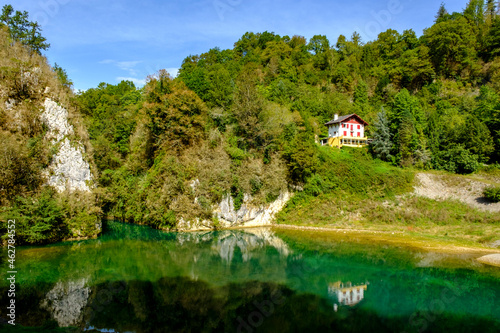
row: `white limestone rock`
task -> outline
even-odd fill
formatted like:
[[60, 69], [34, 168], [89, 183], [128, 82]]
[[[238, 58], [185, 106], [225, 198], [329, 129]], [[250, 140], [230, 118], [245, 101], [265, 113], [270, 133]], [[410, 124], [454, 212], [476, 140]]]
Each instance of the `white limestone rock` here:
[[68, 187], [70, 191], [76, 190], [85, 191], [90, 191], [91, 187], [88, 185], [92, 183], [92, 176], [89, 164], [84, 160], [81, 146], [76, 148], [72, 146], [68, 138], [65, 138], [60, 144], [58, 153], [54, 157], [49, 169], [48, 183], [60, 192], [64, 191]]
[[271, 203], [266, 205], [255, 206], [250, 204], [252, 197], [249, 195], [245, 194], [243, 202], [239, 210], [235, 211], [234, 203], [232, 197], [228, 195], [221, 202], [215, 211], [215, 214], [224, 225], [229, 227], [241, 225], [248, 227], [253, 226], [260, 226], [271, 225], [275, 215], [277, 213], [283, 208], [292, 196], [292, 193], [286, 191], [281, 193], [277, 199]]
[[47, 134], [47, 139], [55, 139], [57, 143], [62, 140], [66, 136], [73, 134], [73, 126], [69, 124], [68, 119], [68, 111], [50, 99], [46, 97], [44, 104], [44, 111], [41, 117], [42, 121], [46, 124], [49, 130]]
[[52, 140], [52, 144], [58, 146], [58, 150], [53, 159], [46, 173], [48, 180], [48, 184], [56, 188], [57, 191], [62, 192], [67, 188], [71, 191], [77, 190], [84, 191], [90, 191], [93, 179], [89, 164], [84, 157], [84, 148], [82, 144], [77, 142], [71, 142], [68, 137], [74, 133], [73, 127], [68, 121], [68, 111], [47, 97], [44, 103], [44, 110], [41, 116], [42, 121], [46, 124], [48, 128], [47, 139]]
[[[233, 198], [230, 195], [226, 196], [213, 210], [213, 215], [218, 218], [219, 222], [218, 228], [245, 227], [249, 227], [270, 226], [272, 223], [276, 214], [282, 209], [293, 195], [290, 191], [284, 191], [274, 202], [264, 205], [256, 206], [251, 204], [252, 196], [245, 194], [243, 203], [239, 210], [235, 210]], [[181, 231], [193, 231], [212, 230], [214, 226], [212, 221], [196, 219], [191, 221], [187, 221], [181, 218], [178, 222], [177, 229]]]

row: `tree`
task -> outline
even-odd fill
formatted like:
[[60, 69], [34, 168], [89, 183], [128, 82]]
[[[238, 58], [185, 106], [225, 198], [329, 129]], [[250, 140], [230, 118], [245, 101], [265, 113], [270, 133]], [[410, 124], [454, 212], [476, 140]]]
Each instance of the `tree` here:
[[495, 18], [485, 38], [485, 45], [487, 57], [488, 59], [492, 59], [500, 54], [500, 18]]
[[354, 104], [358, 109], [360, 112], [358, 113], [362, 116], [363, 116], [367, 113], [368, 109], [368, 87], [367, 85], [364, 81], [360, 80], [354, 91], [353, 100]]
[[232, 110], [234, 116], [238, 124], [239, 134], [247, 139], [247, 142], [250, 147], [256, 147], [259, 145], [258, 140], [258, 128], [259, 118], [264, 106], [264, 100], [257, 88], [257, 78], [253, 69], [253, 66], [247, 66], [238, 77], [236, 83], [236, 88]]
[[486, 19], [488, 24], [491, 24], [495, 18], [496, 16], [496, 11], [497, 7], [495, 2], [497, 1], [495, 0], [487, 0], [486, 9]]
[[183, 81], [177, 80], [174, 81], [168, 72], [164, 70], [160, 70], [156, 75], [150, 76], [144, 90], [145, 96], [144, 109], [151, 121], [151, 129], [157, 140], [157, 146], [162, 146], [177, 151], [183, 147], [188, 146], [198, 141], [203, 137], [207, 111], [204, 103], [195, 93], [187, 88]]
[[326, 36], [322, 35], [315, 35], [310, 41], [308, 45], [308, 49], [314, 53], [313, 59], [315, 68], [316, 67], [321, 70], [325, 70], [328, 66], [328, 53], [330, 50], [330, 43]]
[[308, 46], [308, 50], [312, 51], [315, 55], [317, 55], [325, 52], [330, 49], [330, 45], [329, 41], [326, 36], [322, 35], [314, 35], [309, 42]]
[[441, 3], [439, 10], [435, 17], [435, 23], [439, 23], [445, 21], [447, 18], [448, 20], [449, 15], [445, 7], [444, 3]]
[[430, 28], [426, 29], [422, 38], [423, 43], [429, 47], [432, 62], [437, 73], [448, 78], [460, 75], [467, 70], [473, 69], [477, 58], [476, 50], [477, 44], [476, 36], [472, 27], [466, 19], [462, 17], [454, 20], [449, 20], [435, 24]]
[[27, 46], [40, 55], [42, 50], [46, 50], [50, 47], [50, 43], [46, 43], [46, 38], [41, 35], [41, 28], [37, 22], [30, 22], [29, 19], [28, 12], [15, 11], [11, 5], [5, 5], [2, 10], [2, 14], [0, 16], [0, 23], [1, 23], [8, 27], [12, 39], [21, 43]]
[[480, 94], [477, 98], [478, 102], [478, 106], [475, 112], [478, 117], [483, 120], [488, 128], [492, 138], [493, 142], [495, 148], [491, 155], [493, 161], [500, 162], [500, 97], [491, 88], [487, 86], [483, 86], [480, 90]]
[[466, 18], [476, 26], [478, 27], [482, 25], [484, 22], [484, 11], [485, 5], [484, 0], [470, 0], [465, 9], [463, 14], [464, 14], [465, 19]]
[[69, 78], [66, 71], [55, 63], [53, 69], [57, 76], [61, 84], [65, 87], [69, 89], [73, 86], [73, 83]]
[[391, 135], [388, 121], [387, 116], [383, 108], [382, 111], [377, 113], [377, 120], [378, 120], [375, 124], [375, 130], [373, 136], [373, 141], [370, 146], [376, 157], [381, 159], [385, 161], [390, 161], [392, 157], [391, 152], [393, 144], [391, 140]]

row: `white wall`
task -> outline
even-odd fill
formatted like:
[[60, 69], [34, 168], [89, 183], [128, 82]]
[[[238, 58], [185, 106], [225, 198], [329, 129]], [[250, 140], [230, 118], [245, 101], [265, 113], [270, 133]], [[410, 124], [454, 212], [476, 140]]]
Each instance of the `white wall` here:
[[[328, 137], [334, 137], [343, 136], [344, 131], [348, 132], [347, 133], [347, 137], [351, 136], [350, 124], [348, 124], [349, 128], [342, 128], [339, 123], [334, 125], [330, 125], [328, 131]], [[360, 133], [360, 138], [364, 138], [364, 125], [360, 123], [360, 129], [357, 129], [358, 124], [353, 124], [353, 137], [357, 137], [358, 133]]]

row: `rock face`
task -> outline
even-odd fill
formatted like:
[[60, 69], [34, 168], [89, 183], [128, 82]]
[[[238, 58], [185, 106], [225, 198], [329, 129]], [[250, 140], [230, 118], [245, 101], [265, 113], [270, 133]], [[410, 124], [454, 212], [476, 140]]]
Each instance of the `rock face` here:
[[[250, 195], [245, 195], [242, 206], [237, 210], [235, 208], [233, 198], [229, 195], [224, 198], [214, 210], [213, 214], [219, 219], [219, 227], [225, 228], [238, 227], [248, 227], [267, 226], [271, 225], [275, 216], [286, 204], [293, 194], [289, 190], [281, 193], [277, 199], [270, 204], [257, 206], [251, 204], [252, 199]], [[213, 228], [213, 221], [187, 221], [181, 220], [178, 224], [178, 229], [182, 231], [209, 230]]]
[[270, 225], [276, 213], [278, 213], [285, 205], [291, 197], [291, 193], [287, 191], [288, 192], [281, 193], [279, 197], [273, 202], [269, 204], [256, 207], [251, 205], [251, 196], [245, 194], [243, 202], [239, 210], [235, 210], [233, 198], [230, 196], [226, 196], [219, 205], [215, 212], [221, 223], [228, 227], [236, 226], [241, 224], [245, 226], [259, 226]]
[[48, 184], [54, 187], [60, 192], [64, 191], [67, 187], [71, 191], [77, 190], [84, 191], [90, 191], [91, 185], [93, 179], [89, 164], [84, 158], [84, 148], [82, 144], [77, 142], [71, 142], [68, 137], [74, 133], [73, 126], [68, 123], [68, 111], [47, 97], [44, 103], [44, 111], [41, 116], [42, 121], [46, 124], [49, 130], [47, 134], [47, 139], [52, 140], [52, 144], [58, 149], [47, 172]]
[[54, 320], [56, 320], [60, 327], [65, 327], [77, 325], [82, 321], [83, 315], [83, 310], [87, 303], [90, 293], [90, 288], [85, 287], [86, 282], [85, 278], [78, 281], [58, 282], [53, 289], [48, 292], [44, 301], [42, 302], [41, 307], [47, 309], [51, 313]]

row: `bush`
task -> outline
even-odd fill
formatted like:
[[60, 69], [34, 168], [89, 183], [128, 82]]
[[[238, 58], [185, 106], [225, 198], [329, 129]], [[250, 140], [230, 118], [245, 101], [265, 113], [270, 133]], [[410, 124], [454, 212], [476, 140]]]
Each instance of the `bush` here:
[[489, 187], [484, 190], [483, 194], [489, 201], [496, 202], [500, 202], [500, 186], [495, 186], [497, 187]]
[[434, 162], [436, 169], [444, 170], [455, 173], [462, 174], [467, 174], [475, 172], [479, 169], [480, 165], [478, 155], [472, 153], [467, 149], [459, 145], [458, 146], [443, 152], [438, 155]]
[[41, 244], [54, 242], [62, 240], [68, 233], [67, 227], [63, 222], [64, 216], [62, 207], [57, 202], [55, 198], [55, 193], [52, 189], [46, 188], [39, 196], [26, 198], [19, 196], [15, 199], [13, 206], [5, 212], [3, 218], [6, 219], [16, 219], [16, 239], [19, 244]]

